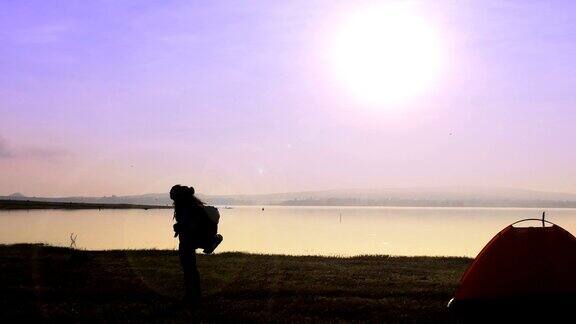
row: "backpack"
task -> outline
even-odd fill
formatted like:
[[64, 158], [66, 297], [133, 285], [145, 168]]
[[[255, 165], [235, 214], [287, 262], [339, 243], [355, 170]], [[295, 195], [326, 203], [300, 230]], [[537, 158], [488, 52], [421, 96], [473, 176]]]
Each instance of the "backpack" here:
[[210, 246], [213, 244], [215, 236], [217, 233], [220, 216], [219, 212], [217, 208], [212, 206], [202, 206], [205, 212], [203, 220], [198, 223], [199, 227], [196, 233], [197, 240], [198, 244], [197, 247], [205, 248]]
[[220, 214], [217, 208], [213, 206], [205, 206], [204, 208], [206, 212], [209, 219], [216, 224], [219, 224]]
[[[178, 222], [173, 225], [174, 231], [175, 232], [174, 237], [178, 236], [180, 232], [188, 232], [192, 233], [196, 241], [201, 242], [200, 245], [211, 243], [218, 230], [218, 225], [220, 217], [218, 209], [212, 206], [197, 206], [196, 208], [201, 209], [197, 210], [199, 218], [194, 223], [193, 227]], [[205, 211], [202, 213], [200, 210]]]

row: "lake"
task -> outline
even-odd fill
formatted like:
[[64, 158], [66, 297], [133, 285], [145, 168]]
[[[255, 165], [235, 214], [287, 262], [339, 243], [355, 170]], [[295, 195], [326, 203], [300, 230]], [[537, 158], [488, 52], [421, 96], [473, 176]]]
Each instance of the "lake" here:
[[[282, 207], [278, 206], [254, 207], [241, 206], [230, 209], [220, 208], [221, 216], [220, 231], [225, 237], [217, 252], [231, 251], [299, 255], [347, 256], [369, 254], [449, 256], [475, 256], [494, 235], [506, 226], [519, 219], [540, 217], [543, 209], [525, 208], [435, 208], [387, 207]], [[161, 209], [157, 210], [54, 210], [0, 211], [0, 244], [38, 242], [61, 246], [70, 246], [70, 232], [77, 235], [76, 244], [78, 248], [93, 250], [120, 249], [177, 249], [177, 239], [173, 239], [172, 224], [172, 210]], [[547, 219], [561, 226], [572, 233], [576, 233], [576, 209], [547, 209]], [[540, 226], [535, 221], [526, 226]]]

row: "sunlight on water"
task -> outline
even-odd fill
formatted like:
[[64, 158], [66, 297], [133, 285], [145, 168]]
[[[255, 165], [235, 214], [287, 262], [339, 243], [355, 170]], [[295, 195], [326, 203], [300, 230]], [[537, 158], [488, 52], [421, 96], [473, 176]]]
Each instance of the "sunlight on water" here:
[[[521, 208], [406, 208], [376, 207], [273, 207], [267, 206], [263, 212], [260, 207], [235, 207], [231, 209], [220, 208], [221, 217], [220, 232], [225, 238], [218, 251], [307, 255], [340, 255], [345, 256], [367, 254], [473, 256], [500, 230], [514, 221], [524, 218], [539, 218], [541, 209]], [[138, 249], [147, 248], [170, 249], [177, 248], [177, 239], [173, 239], [172, 224], [172, 210], [39, 210], [35, 211], [0, 211], [0, 243], [39, 242], [62, 246], [70, 245], [69, 236], [71, 232], [78, 234], [77, 247], [85, 249]], [[571, 232], [576, 234], [576, 209], [547, 209], [547, 218]]]

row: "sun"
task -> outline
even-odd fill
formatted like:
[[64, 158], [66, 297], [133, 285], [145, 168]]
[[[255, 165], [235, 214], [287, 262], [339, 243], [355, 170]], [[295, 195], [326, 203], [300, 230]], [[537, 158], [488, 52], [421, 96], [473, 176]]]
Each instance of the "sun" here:
[[332, 59], [336, 75], [345, 89], [363, 101], [374, 104], [387, 104], [403, 102], [421, 94], [432, 86], [441, 72], [443, 55], [437, 34], [429, 23], [411, 7], [398, 4], [366, 8], [350, 14], [340, 27], [334, 40]]

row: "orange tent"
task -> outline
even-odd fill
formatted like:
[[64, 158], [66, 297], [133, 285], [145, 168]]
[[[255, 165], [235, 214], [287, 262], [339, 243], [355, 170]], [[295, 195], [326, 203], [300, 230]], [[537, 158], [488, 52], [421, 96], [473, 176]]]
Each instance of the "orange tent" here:
[[464, 273], [454, 296], [449, 305], [452, 309], [475, 305], [485, 309], [486, 304], [523, 304], [527, 301], [538, 303], [542, 301], [563, 303], [576, 297], [576, 238], [564, 229], [552, 223], [543, 220], [531, 219], [551, 224], [551, 226], [527, 227], [514, 227], [520, 221], [506, 227], [493, 238], [483, 249]]

